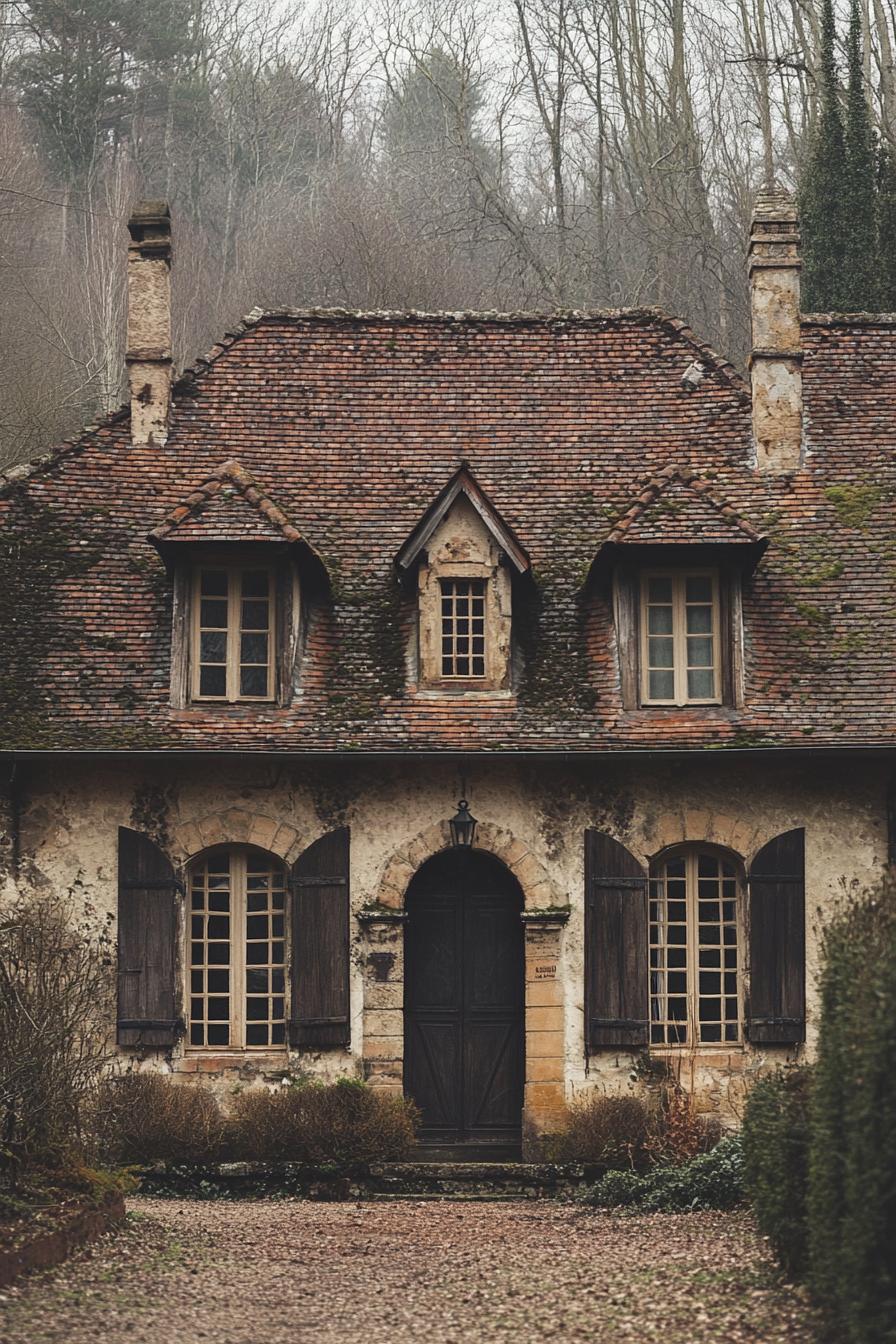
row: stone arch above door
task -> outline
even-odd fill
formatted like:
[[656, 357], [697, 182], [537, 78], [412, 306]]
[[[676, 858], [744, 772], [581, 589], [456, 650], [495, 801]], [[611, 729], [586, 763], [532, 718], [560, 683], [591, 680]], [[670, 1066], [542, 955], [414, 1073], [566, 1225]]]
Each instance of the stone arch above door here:
[[[497, 858], [507, 867], [519, 883], [524, 895], [525, 910], [529, 912], [567, 907], [569, 898], [550, 877], [544, 866], [525, 843], [508, 830], [492, 823], [479, 821], [476, 832], [475, 849], [485, 851]], [[450, 833], [447, 820], [434, 824], [400, 847], [388, 859], [374, 899], [376, 905], [386, 909], [403, 910], [407, 888], [416, 872], [424, 862], [450, 846]]]

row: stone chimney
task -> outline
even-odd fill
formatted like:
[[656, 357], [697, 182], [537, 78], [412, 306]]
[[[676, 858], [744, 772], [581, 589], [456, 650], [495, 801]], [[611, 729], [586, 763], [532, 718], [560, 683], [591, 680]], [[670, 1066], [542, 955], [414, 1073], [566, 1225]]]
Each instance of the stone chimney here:
[[168, 436], [172, 374], [170, 291], [171, 225], [168, 204], [162, 201], [137, 202], [129, 221], [128, 278], [127, 363], [131, 405], [131, 436], [133, 444], [164, 445]]
[[775, 184], [759, 191], [754, 209], [749, 250], [749, 271], [752, 338], [750, 365], [752, 395], [752, 421], [758, 471], [786, 473], [797, 471], [801, 462], [802, 432], [802, 388], [800, 326], [800, 239], [797, 213], [792, 196]]

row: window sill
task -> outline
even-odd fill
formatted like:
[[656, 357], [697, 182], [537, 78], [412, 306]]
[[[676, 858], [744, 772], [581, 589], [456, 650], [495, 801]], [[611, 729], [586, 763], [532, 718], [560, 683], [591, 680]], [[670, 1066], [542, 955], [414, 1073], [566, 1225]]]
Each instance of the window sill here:
[[670, 1045], [652, 1044], [648, 1046], [648, 1051], [651, 1056], [674, 1058], [680, 1058], [690, 1055], [703, 1059], [710, 1055], [725, 1056], [732, 1054], [742, 1054], [745, 1050], [746, 1043], [742, 1040], [734, 1042], [710, 1042], [693, 1045]]
[[273, 1051], [236, 1049], [225, 1052], [206, 1052], [197, 1050], [186, 1053], [173, 1063], [173, 1073], [216, 1073], [251, 1068], [264, 1072], [286, 1071], [289, 1065], [289, 1052], [285, 1046], [282, 1050]]
[[515, 693], [509, 689], [484, 686], [480, 683], [448, 683], [436, 685], [409, 685], [407, 693], [417, 700], [450, 701], [515, 700]]

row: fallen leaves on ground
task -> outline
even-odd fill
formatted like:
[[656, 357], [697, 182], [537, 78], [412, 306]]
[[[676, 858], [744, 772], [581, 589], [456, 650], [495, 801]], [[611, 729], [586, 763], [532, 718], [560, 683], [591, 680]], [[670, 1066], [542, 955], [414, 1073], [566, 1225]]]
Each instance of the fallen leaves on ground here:
[[627, 1340], [668, 1344], [814, 1344], [816, 1333], [805, 1295], [780, 1277], [747, 1212], [620, 1216], [551, 1201], [499, 1203], [419, 1202], [324, 1204], [297, 1201], [179, 1201], [139, 1198], [130, 1200], [127, 1228], [87, 1248], [65, 1266], [9, 1289], [0, 1304], [1, 1344], [206, 1344], [293, 1344], [304, 1339], [342, 1344], [395, 1344], [426, 1339], [429, 1344], [521, 1344], [548, 1339], [608, 1344]]

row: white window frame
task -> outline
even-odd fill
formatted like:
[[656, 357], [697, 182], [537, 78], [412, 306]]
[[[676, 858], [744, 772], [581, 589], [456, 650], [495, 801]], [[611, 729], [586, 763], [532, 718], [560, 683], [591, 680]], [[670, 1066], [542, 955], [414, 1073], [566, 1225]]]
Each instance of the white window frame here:
[[[193, 997], [214, 997], [214, 992], [194, 996], [192, 990], [192, 971], [200, 968], [194, 965], [192, 955], [192, 896], [194, 867], [205, 863], [214, 853], [208, 851], [196, 857], [187, 868], [185, 915], [185, 988], [187, 1033], [184, 1048], [189, 1054], [216, 1054], [245, 1053], [278, 1055], [287, 1053], [290, 940], [290, 907], [288, 877], [283, 864], [273, 855], [265, 854], [271, 868], [284, 869], [284, 963], [284, 1043], [246, 1044], [246, 1013], [247, 979], [246, 975], [247, 861], [249, 850], [247, 846], [227, 845], [219, 847], [218, 853], [226, 852], [229, 859], [229, 877], [230, 959], [226, 966], [229, 971], [229, 1044], [192, 1044], [190, 1038], [193, 1020], [191, 1001]], [[215, 963], [211, 969], [224, 969], [224, 963]], [[210, 964], [206, 959], [202, 968], [206, 972]], [[238, 928], [240, 937], [234, 936]]]
[[[194, 567], [191, 605], [190, 676], [191, 700], [200, 703], [268, 703], [276, 698], [276, 665], [277, 613], [275, 575], [272, 566], [264, 564], [218, 562], [211, 559]], [[266, 573], [268, 582], [268, 653], [266, 694], [259, 696], [240, 695], [240, 656], [242, 577], [246, 571]], [[227, 574], [227, 605], [225, 695], [215, 696], [200, 693], [201, 662], [200, 657], [202, 575], [208, 571]]]
[[[721, 646], [719, 576], [718, 570], [706, 568], [666, 569], [642, 570], [640, 581], [640, 688], [642, 705], [682, 707], [692, 705], [716, 705], [722, 703], [721, 686]], [[686, 585], [688, 578], [710, 578], [712, 586], [712, 609], [713, 671], [714, 695], [707, 697], [690, 697], [687, 692], [687, 671]], [[649, 582], [654, 579], [668, 579], [672, 585], [673, 627], [672, 631], [674, 695], [670, 698], [651, 697], [649, 685], [649, 653], [648, 608]]]
[[[694, 844], [665, 854], [652, 864], [649, 883], [649, 900], [654, 903], [657, 883], [666, 888], [666, 865], [676, 859], [683, 859], [685, 864], [686, 902], [686, 941], [683, 945], [686, 949], [686, 990], [688, 1039], [683, 1042], [650, 1042], [651, 1052], [675, 1052], [740, 1050], [744, 1043], [744, 995], [745, 939], [744, 903], [745, 881], [742, 867], [732, 855], [718, 852], [708, 845]], [[736, 949], [735, 963], [737, 1012], [735, 1040], [724, 1038], [724, 1011], [721, 1040], [700, 1040], [701, 1023], [699, 1012], [699, 976], [701, 969], [699, 962], [701, 947], [714, 951], [715, 944], [701, 945], [699, 939], [699, 911], [698, 862], [702, 855], [712, 856], [719, 864], [727, 863], [734, 869]], [[652, 920], [648, 917], [648, 1018], [652, 1038], [654, 1024], [652, 974], [655, 969], [650, 954], [656, 945], [651, 936]], [[726, 969], [723, 954], [720, 958], [721, 999], [733, 997], [724, 993], [724, 977]], [[722, 953], [726, 945], [720, 937], [719, 948]], [[670, 968], [665, 964], [662, 969], [667, 976]], [[663, 997], [668, 996], [668, 979]], [[668, 892], [664, 890], [664, 896], [668, 901]]]

